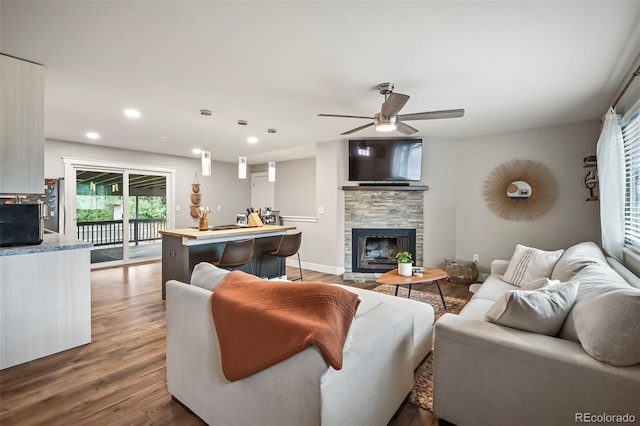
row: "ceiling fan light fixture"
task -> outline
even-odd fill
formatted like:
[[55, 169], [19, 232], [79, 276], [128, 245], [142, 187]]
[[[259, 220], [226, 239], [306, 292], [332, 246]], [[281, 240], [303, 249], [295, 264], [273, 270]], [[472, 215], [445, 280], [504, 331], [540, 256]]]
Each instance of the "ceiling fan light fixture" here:
[[376, 131], [383, 132], [388, 132], [396, 130], [397, 126], [397, 117], [394, 116], [390, 117], [383, 116], [383, 115], [379, 113], [375, 115], [375, 127]]
[[395, 123], [388, 123], [384, 124], [380, 124], [375, 126], [376, 131], [383, 132], [388, 132], [396, 130], [396, 126], [397, 127]]

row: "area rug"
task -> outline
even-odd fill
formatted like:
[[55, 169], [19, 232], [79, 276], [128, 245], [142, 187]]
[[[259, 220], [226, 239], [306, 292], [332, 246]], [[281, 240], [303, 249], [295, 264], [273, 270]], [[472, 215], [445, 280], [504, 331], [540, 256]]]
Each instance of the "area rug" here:
[[[410, 403], [428, 411], [433, 412], [432, 404], [433, 394], [433, 353], [432, 351], [419, 366], [414, 373], [414, 385], [409, 398]], [[467, 300], [459, 298], [445, 296], [445, 301], [448, 309], [445, 311], [439, 295], [428, 293], [421, 291], [411, 290], [411, 299], [423, 302], [428, 303], [434, 308], [435, 320], [436, 320], [445, 313], [451, 313], [458, 314], [468, 301]], [[391, 295], [395, 295], [395, 286], [391, 285], [381, 285], [372, 290]], [[398, 296], [406, 298], [408, 294], [408, 288], [399, 287]]]

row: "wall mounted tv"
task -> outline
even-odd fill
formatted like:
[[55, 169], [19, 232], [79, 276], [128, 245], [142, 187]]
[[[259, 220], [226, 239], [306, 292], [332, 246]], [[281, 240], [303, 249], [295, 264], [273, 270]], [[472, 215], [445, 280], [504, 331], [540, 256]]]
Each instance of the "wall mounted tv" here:
[[371, 139], [367, 140], [349, 140], [349, 181], [392, 181], [401, 182], [421, 180], [422, 160], [422, 139]]

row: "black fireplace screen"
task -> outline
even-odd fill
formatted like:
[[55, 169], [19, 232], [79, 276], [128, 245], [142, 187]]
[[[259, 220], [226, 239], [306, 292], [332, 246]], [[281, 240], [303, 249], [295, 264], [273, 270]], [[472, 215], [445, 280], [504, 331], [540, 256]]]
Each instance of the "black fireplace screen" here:
[[397, 267], [396, 254], [402, 251], [410, 251], [415, 257], [416, 251], [416, 233], [415, 229], [390, 229], [378, 228], [374, 229], [362, 228], [356, 228], [352, 230], [352, 272], [385, 272]]

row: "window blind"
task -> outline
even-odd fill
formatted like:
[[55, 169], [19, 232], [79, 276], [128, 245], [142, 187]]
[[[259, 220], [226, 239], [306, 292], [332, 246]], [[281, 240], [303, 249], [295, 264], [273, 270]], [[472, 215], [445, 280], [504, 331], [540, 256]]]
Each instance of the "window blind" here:
[[624, 214], [625, 232], [624, 243], [625, 247], [635, 252], [640, 254], [640, 109], [636, 109], [630, 116], [626, 117], [621, 124], [624, 143], [625, 173], [625, 191]]

